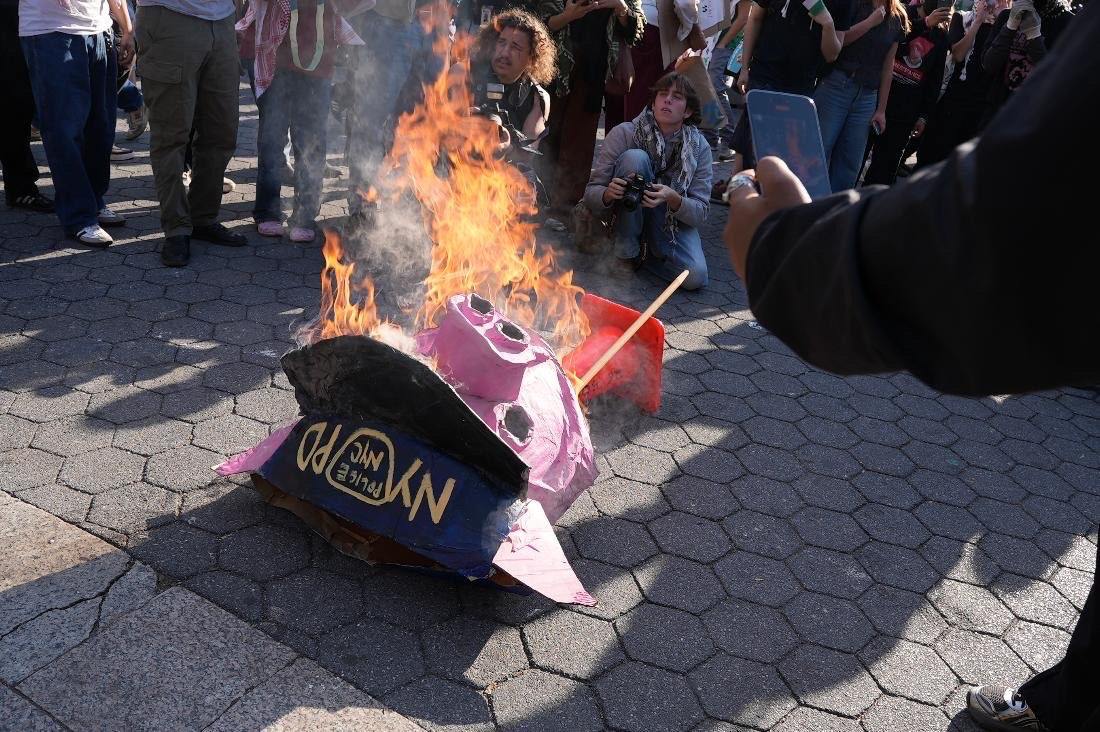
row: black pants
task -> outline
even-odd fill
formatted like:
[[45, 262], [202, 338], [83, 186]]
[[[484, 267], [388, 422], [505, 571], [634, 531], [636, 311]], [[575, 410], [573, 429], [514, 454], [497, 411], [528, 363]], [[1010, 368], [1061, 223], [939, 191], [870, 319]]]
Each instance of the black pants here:
[[871, 162], [864, 180], [864, 185], [882, 184], [891, 186], [896, 180], [898, 170], [903, 160], [917, 118], [915, 114], [891, 117], [888, 113], [885, 129], [881, 135], [871, 137]]
[[0, 166], [3, 170], [5, 195], [8, 200], [37, 193], [38, 166], [32, 153], [29, 140], [30, 129], [34, 116], [34, 101], [27, 69], [18, 35], [18, 7], [3, 5], [0, 9], [0, 87], [3, 91], [5, 109], [0, 115]]
[[1092, 732], [1100, 729], [1100, 698], [1096, 695], [1100, 687], [1100, 645], [1097, 638], [1100, 622], [1100, 593], [1096, 579], [1100, 574], [1100, 554], [1093, 584], [1064, 657], [1058, 664], [1034, 677], [1020, 688], [1020, 692], [1042, 722], [1053, 732]]
[[980, 126], [984, 110], [984, 104], [957, 100], [951, 97], [949, 90], [931, 116], [918, 155], [918, 167], [931, 165], [946, 159], [957, 146], [976, 136], [980, 131]]

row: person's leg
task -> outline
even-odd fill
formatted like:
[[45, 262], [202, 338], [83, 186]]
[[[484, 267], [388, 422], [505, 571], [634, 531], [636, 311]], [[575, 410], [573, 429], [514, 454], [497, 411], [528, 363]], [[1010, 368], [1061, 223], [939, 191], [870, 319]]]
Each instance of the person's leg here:
[[875, 137], [871, 154], [871, 162], [864, 180], [864, 185], [872, 185], [876, 184], [891, 185], [896, 182], [898, 169], [902, 162], [915, 120], [911, 117], [892, 117], [888, 116], [885, 129], [882, 134]]
[[15, 5], [0, 5], [0, 89], [4, 90], [7, 105], [4, 114], [0, 114], [0, 167], [3, 171], [5, 197], [9, 203], [37, 193], [38, 168], [29, 143], [30, 126], [34, 116], [34, 99], [18, 33], [18, 11]]
[[348, 138], [347, 151], [350, 176], [348, 197], [349, 211], [355, 213], [363, 208], [362, 194], [366, 192], [388, 150], [397, 101], [412, 68], [421, 32], [413, 24], [390, 19], [371, 10], [349, 19], [364, 42], [363, 46], [355, 47], [357, 56], [351, 81], [353, 98], [347, 119]]
[[813, 97], [818, 114], [823, 144], [827, 162], [831, 165], [838, 142], [851, 108], [852, 100], [856, 90], [855, 82], [839, 72], [831, 72], [822, 79], [814, 93]]
[[205, 23], [207, 38], [211, 39], [209, 50], [198, 77], [196, 110], [194, 118], [195, 134], [193, 146], [194, 164], [188, 198], [192, 220], [195, 227], [216, 224], [223, 193], [223, 176], [236, 148], [238, 120], [239, 57], [233, 20], [231, 16], [223, 20]]
[[57, 216], [69, 235], [97, 223], [98, 206], [96, 194], [85, 167], [84, 156], [85, 143], [84, 133], [92, 102], [89, 75], [88, 44], [82, 36], [60, 33], [50, 33], [21, 38], [35, 99], [39, 126], [47, 157], [53, 176]]
[[660, 38], [660, 32], [657, 26], [646, 24], [641, 42], [631, 48], [632, 60], [635, 71], [635, 79], [629, 93], [623, 97], [622, 121], [632, 121], [648, 104], [653, 85], [665, 73], [665, 66]]
[[203, 22], [158, 6], [139, 6], [137, 32], [139, 53], [138, 70], [149, 115], [150, 137], [149, 153], [161, 214], [161, 226], [165, 236], [191, 235], [192, 219], [182, 175], [185, 169], [185, 159], [195, 114], [198, 75], [209, 45], [209, 31], [204, 41], [201, 30]]
[[90, 107], [84, 131], [84, 165], [96, 200], [97, 212], [105, 208], [104, 197], [109, 186], [111, 170], [110, 157], [115, 138], [116, 105], [117, 95], [115, 86], [116, 66], [116, 56], [114, 48], [108, 45], [106, 38], [107, 34], [102, 33], [87, 38], [89, 61]]
[[829, 163], [830, 183], [833, 193], [849, 189], [855, 185], [862, 165], [871, 123], [877, 101], [877, 91], [856, 86], [848, 114], [841, 126], [834, 145], [832, 156]]
[[331, 103], [332, 85], [330, 79], [294, 74], [296, 91], [291, 102], [291, 137], [295, 161], [295, 202], [291, 220], [292, 226], [308, 229], [313, 227], [320, 209], [323, 177], [327, 148], [327, 120]]
[[1053, 667], [1039, 674], [1021, 686], [1019, 691], [1041, 721], [1051, 730], [1094, 730], [1100, 717], [1100, 702], [1095, 694], [1100, 685], [1100, 668], [1097, 663], [1100, 652], [1100, 594], [1096, 578], [1100, 576], [1100, 555], [1098, 555], [1093, 584], [1077, 622], [1064, 658]]
[[699, 232], [694, 228], [679, 222], [674, 236], [668, 227], [666, 217], [666, 204], [648, 211], [646, 229], [646, 234], [651, 250], [646, 266], [652, 272], [663, 279], [670, 281], [676, 278], [686, 269], [689, 273], [681, 287], [686, 290], [696, 290], [708, 285], [708, 269]]
[[293, 102], [293, 72], [278, 68], [270, 84], [257, 100], [260, 120], [257, 133], [257, 152], [258, 156], [256, 194], [252, 215], [257, 224], [270, 221], [282, 222], [281, 189], [286, 171], [283, 147], [291, 125], [290, 109]]
[[711, 145], [715, 147], [724, 140], [728, 142], [735, 119], [728, 94], [730, 89], [730, 77], [725, 73], [732, 50], [724, 46], [716, 46], [711, 57], [708, 67], [709, 76], [716, 93], [720, 108], [726, 117], [727, 124], [718, 130], [702, 130], [704, 136]]
[[[614, 238], [614, 254], [618, 259], [629, 260], [641, 255], [641, 242], [647, 210], [640, 205], [632, 212], [618, 204]], [[654, 179], [651, 160], [646, 152], [640, 149], [631, 149], [624, 152], [617, 160], [614, 168], [613, 177], [625, 179], [634, 175], [641, 175], [647, 183]]]
[[586, 103], [589, 87], [582, 74], [576, 74], [573, 79], [575, 83], [568, 96], [561, 102], [565, 107], [564, 131], [557, 158], [556, 184], [550, 191], [552, 205], [559, 210], [571, 209], [582, 197], [591, 172], [600, 113], [599, 109], [591, 110]]

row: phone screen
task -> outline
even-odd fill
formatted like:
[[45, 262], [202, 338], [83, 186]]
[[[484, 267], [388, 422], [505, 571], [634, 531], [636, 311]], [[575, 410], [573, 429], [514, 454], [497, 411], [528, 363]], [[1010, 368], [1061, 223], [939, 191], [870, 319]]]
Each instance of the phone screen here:
[[762, 90], [750, 90], [746, 98], [756, 159], [774, 155], [783, 160], [801, 181], [814, 200], [831, 194], [828, 171], [816, 108], [811, 98], [805, 96]]

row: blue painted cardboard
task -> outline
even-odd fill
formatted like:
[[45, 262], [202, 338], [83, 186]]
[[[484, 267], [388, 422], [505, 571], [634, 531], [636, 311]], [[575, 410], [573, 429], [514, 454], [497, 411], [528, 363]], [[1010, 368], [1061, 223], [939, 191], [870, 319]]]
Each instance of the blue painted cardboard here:
[[389, 425], [364, 420], [314, 415], [303, 418], [260, 470], [260, 475], [287, 493], [315, 505], [365, 529], [387, 537], [470, 578], [484, 578], [490, 575], [492, 559], [508, 531], [508, 509], [522, 493], [522, 486], [510, 486], [493, 479]]

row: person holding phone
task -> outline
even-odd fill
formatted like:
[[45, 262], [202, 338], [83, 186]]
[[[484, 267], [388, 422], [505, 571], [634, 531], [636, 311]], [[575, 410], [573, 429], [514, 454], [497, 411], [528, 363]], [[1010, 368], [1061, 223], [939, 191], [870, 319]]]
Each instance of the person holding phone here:
[[614, 253], [620, 270], [631, 272], [644, 265], [661, 278], [671, 281], [686, 269], [690, 273], [681, 287], [690, 290], [700, 289], [708, 283], [708, 271], [699, 230], [708, 215], [712, 172], [711, 148], [698, 130], [700, 100], [688, 77], [674, 71], [660, 78], [654, 86], [650, 103], [633, 121], [620, 124], [607, 133], [585, 192], [584, 204], [595, 216], [614, 216]]
[[978, 0], [973, 11], [954, 13], [948, 36], [950, 70], [948, 82], [942, 95], [932, 112], [918, 150], [918, 168], [933, 164], [946, 158], [955, 147], [978, 134], [988, 99], [992, 78], [982, 65], [982, 58], [999, 11], [1007, 7], [1010, 0]]
[[[1100, 384], [1096, 336], [1100, 329], [1095, 282], [1100, 266], [1100, 247], [1094, 246], [1095, 191], [1088, 185], [1060, 185], [1069, 166], [1090, 172], [1100, 166], [1100, 147], [1080, 144], [1094, 135], [1096, 119], [1082, 101], [1100, 99], [1100, 62], [1095, 41], [1100, 35], [1100, 4], [1085, 7], [1054, 49], [992, 121], [981, 137], [963, 144], [943, 162], [894, 186], [844, 191], [813, 203], [789, 169], [774, 157], [762, 160], [754, 176], [761, 189], [740, 185], [731, 196], [725, 241], [738, 274], [745, 280], [751, 309], [760, 323], [812, 365], [840, 374], [865, 374], [907, 370], [936, 390], [963, 395], [1012, 394], [1067, 386]], [[1093, 732], [1100, 728], [1100, 564], [1062, 660], [1018, 686], [1023, 679], [982, 679], [998, 685], [974, 686], [968, 693], [969, 714], [985, 729], [1039, 732]], [[1027, 159], [1027, 180], [1043, 183], [1031, 186], [1022, 205], [1020, 160]], [[1084, 471], [1073, 481], [1094, 490], [1096, 474]], [[1004, 666], [991, 661], [982, 678]]]
[[865, 177], [865, 184], [893, 184], [912, 138], [918, 138], [924, 133], [929, 115], [939, 96], [948, 46], [947, 28], [952, 16], [951, 0], [925, 0], [920, 6], [908, 6], [911, 31], [899, 45], [893, 61], [891, 89], [886, 110], [886, 126], [883, 132], [871, 138], [871, 162]]
[[855, 185], [864, 157], [869, 129], [881, 135], [887, 127], [886, 110], [892, 85], [894, 61], [898, 46], [911, 31], [912, 23], [901, 0], [858, 0], [851, 28], [843, 37], [843, 47], [835, 64], [820, 82], [813, 96], [818, 109], [823, 142], [829, 164], [831, 189], [836, 192]]

